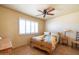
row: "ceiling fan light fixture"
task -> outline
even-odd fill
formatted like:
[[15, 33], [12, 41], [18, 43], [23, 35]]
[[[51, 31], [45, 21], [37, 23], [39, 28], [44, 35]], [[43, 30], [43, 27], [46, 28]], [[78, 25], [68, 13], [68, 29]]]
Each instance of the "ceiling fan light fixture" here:
[[[47, 14], [48, 15], [55, 15], [53, 13], [49, 13], [55, 10], [55, 8], [46, 8], [48, 9], [44, 9], [43, 11], [41, 10], [37, 10], [42, 13], [41, 16], [42, 14], [44, 19], [45, 18]], [[40, 15], [39, 14], [39, 16], [40, 16]]]

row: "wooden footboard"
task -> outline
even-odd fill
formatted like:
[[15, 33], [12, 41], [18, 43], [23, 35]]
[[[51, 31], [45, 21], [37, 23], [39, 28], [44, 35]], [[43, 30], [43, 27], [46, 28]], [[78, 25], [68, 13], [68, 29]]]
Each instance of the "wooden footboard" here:
[[52, 54], [54, 49], [52, 49], [52, 44], [47, 42], [34, 40], [32, 38], [31, 42], [31, 46], [34, 47], [38, 48], [47, 52], [50, 54]]

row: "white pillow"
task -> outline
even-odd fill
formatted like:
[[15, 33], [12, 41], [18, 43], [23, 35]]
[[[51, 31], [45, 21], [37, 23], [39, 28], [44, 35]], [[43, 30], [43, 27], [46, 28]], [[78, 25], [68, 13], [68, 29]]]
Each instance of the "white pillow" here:
[[51, 36], [56, 36], [57, 38], [57, 42], [59, 42], [59, 35], [56, 33], [51, 32]]
[[50, 32], [44, 32], [44, 35], [50, 35]]
[[54, 36], [52, 35], [57, 36], [57, 34], [52, 32], [51, 31], [51, 36]]

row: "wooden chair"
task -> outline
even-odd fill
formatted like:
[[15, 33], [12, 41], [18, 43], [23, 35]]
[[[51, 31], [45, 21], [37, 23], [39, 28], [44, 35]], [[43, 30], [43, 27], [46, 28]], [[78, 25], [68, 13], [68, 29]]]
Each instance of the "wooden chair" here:
[[76, 32], [76, 40], [73, 40], [72, 43], [72, 48], [75, 43], [76, 47], [76, 49], [79, 44], [79, 32]]
[[68, 37], [67, 36], [63, 36], [61, 40], [62, 44], [67, 45], [68, 45]]
[[66, 33], [65, 31], [63, 35], [63, 33], [59, 33], [60, 37], [59, 40], [60, 38], [60, 42], [59, 43], [64, 45], [68, 45], [68, 36], [67, 38]]

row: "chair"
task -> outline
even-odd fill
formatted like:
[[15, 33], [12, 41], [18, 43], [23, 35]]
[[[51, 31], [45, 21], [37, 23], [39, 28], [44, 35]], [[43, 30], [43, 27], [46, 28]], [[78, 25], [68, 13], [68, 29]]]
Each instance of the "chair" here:
[[66, 36], [66, 32], [64, 35], [62, 33], [61, 36], [60, 35], [61, 39], [60, 43], [64, 45], [68, 45], [68, 37]]
[[73, 40], [72, 43], [72, 48], [74, 43], [75, 44], [77, 49], [78, 45], [79, 45], [79, 32], [76, 32], [76, 40]]

